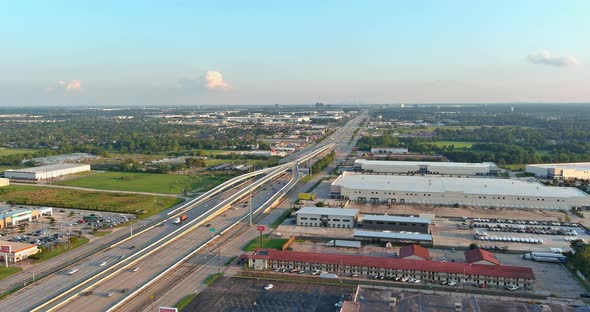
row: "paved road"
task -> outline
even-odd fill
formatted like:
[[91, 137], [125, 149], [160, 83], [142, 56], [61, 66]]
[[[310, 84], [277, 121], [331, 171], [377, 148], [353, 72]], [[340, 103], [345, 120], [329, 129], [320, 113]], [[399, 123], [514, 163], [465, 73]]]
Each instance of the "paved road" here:
[[146, 192], [130, 191], [108, 190], [102, 189], [97, 189], [80, 187], [68, 186], [57, 185], [47, 184], [41, 184], [19, 183], [11, 183], [11, 185], [37, 186], [44, 187], [54, 188], [67, 189], [98, 192], [112, 193], [133, 194], [144, 195], [159, 196], [174, 197], [187, 198], [180, 195], [173, 194], [159, 193]]

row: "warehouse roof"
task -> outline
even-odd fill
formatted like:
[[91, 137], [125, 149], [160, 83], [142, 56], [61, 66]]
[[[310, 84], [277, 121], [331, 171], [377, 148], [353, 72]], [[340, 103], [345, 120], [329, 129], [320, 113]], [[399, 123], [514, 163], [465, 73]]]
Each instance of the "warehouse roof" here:
[[378, 221], [397, 222], [403, 222], [420, 223], [424, 223], [428, 224], [432, 223], [432, 220], [427, 218], [413, 217], [396, 216], [382, 215], [374, 215], [362, 214], [361, 216], [362, 220]]
[[252, 259], [264, 259], [280, 261], [327, 264], [338, 264], [348, 266], [370, 267], [396, 269], [415, 271], [435, 272], [485, 276], [514, 278], [535, 279], [532, 269], [524, 267], [506, 266], [494, 266], [479, 264], [473, 264], [454, 262], [447, 262], [416, 260], [406, 259], [338, 254], [331, 254], [308, 252], [285, 251], [262, 249], [258, 249], [249, 257]]
[[565, 163], [543, 164], [531, 164], [526, 166], [529, 167], [535, 167], [548, 169], [553, 168], [560, 169], [581, 170], [590, 170], [590, 162], [585, 162], [583, 163]]
[[374, 238], [384, 239], [401, 240], [424, 241], [432, 241], [432, 236], [428, 234], [417, 233], [387, 232], [375, 231], [357, 230], [353, 230], [353, 237]]
[[453, 162], [439, 162], [417, 161], [395, 161], [379, 160], [375, 160], [357, 159], [354, 164], [366, 164], [370, 165], [391, 166], [416, 166], [425, 165], [431, 167], [460, 167], [479, 168], [483, 168], [496, 167], [496, 164], [491, 162], [475, 163]]
[[331, 215], [346, 216], [355, 217], [358, 213], [359, 209], [337, 208], [327, 208], [309, 207], [305, 207], [300, 209], [300, 210], [295, 213], [300, 214], [306, 214], [327, 215]]
[[26, 168], [18, 169], [9, 169], [5, 171], [14, 172], [20, 172], [35, 173], [48, 172], [52, 171], [59, 170], [74, 168], [84, 166], [89, 166], [85, 164], [71, 163], [63, 163], [61, 164], [57, 164], [47, 165], [35, 167]]
[[514, 196], [531, 196], [564, 198], [579, 197], [585, 197], [589, 195], [576, 188], [570, 187], [562, 187], [546, 186], [540, 183], [519, 180], [488, 178], [464, 178], [429, 176], [406, 176], [384, 175], [343, 174], [334, 181], [333, 185], [339, 186], [350, 189], [359, 190], [394, 191], [407, 192], [434, 193], [454, 192], [469, 194], [499, 195]]

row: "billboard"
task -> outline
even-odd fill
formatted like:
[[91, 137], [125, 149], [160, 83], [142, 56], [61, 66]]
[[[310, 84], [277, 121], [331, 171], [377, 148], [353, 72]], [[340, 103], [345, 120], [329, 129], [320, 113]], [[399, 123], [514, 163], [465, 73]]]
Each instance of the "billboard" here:
[[10, 253], [12, 252], [11, 247], [12, 246], [0, 246], [0, 252], [5, 253]]
[[260, 226], [257, 226], [257, 230], [260, 231], [264, 231], [266, 230], [266, 226], [262, 225], [258, 225]]
[[159, 312], [178, 312], [178, 309], [177, 308], [169, 307], [159, 307]]

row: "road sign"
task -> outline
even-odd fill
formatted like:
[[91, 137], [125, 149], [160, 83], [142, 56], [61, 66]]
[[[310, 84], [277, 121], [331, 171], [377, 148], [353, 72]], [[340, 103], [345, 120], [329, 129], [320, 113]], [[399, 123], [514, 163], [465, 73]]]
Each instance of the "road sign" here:
[[257, 230], [260, 231], [264, 231], [266, 230], [266, 226], [262, 225], [258, 225], [260, 226], [257, 226]]
[[216, 231], [216, 229], [214, 228], [209, 228], [209, 232], [213, 232], [212, 233]]
[[0, 252], [6, 253], [10, 253], [12, 252], [11, 250], [11, 246], [0, 246]]

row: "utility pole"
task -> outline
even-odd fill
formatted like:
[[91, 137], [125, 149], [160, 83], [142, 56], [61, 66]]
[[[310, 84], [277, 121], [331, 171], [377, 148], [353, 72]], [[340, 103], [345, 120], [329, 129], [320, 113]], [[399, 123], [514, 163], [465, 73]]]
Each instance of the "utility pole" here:
[[250, 188], [249, 197], [249, 225], [252, 226], [252, 191]]

